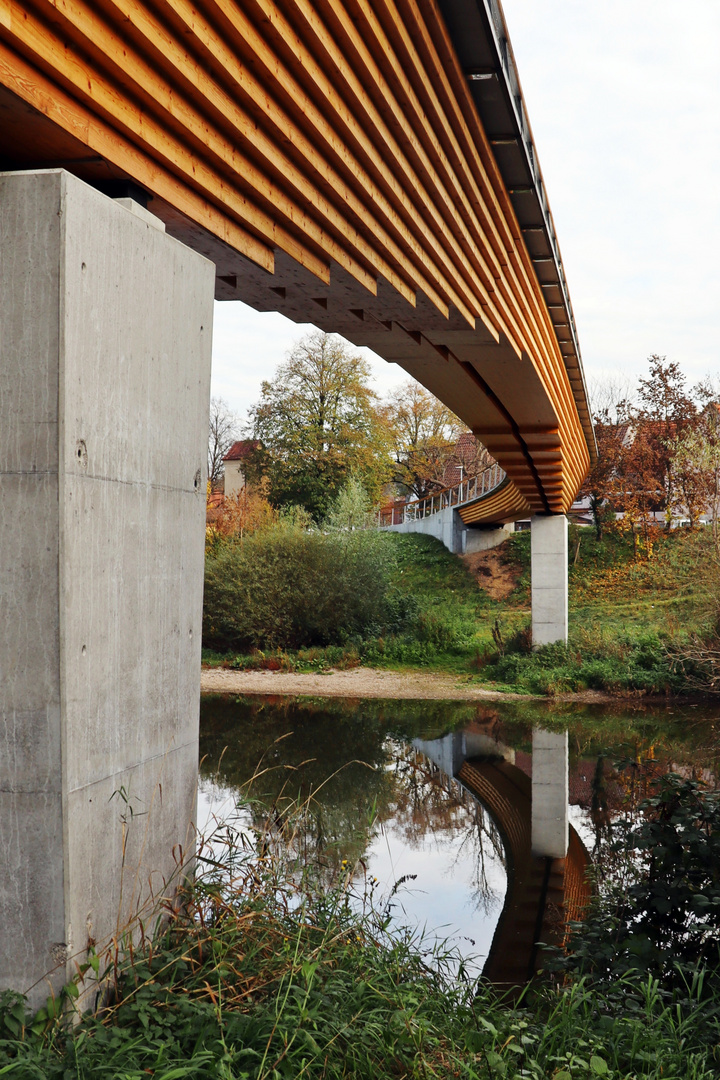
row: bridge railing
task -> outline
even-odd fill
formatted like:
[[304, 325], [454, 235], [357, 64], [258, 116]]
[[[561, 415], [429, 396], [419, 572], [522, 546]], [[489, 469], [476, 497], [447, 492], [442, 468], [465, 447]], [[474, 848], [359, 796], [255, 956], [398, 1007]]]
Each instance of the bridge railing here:
[[506, 474], [497, 463], [482, 472], [451, 487], [440, 490], [421, 499], [412, 500], [406, 503], [400, 503], [381, 509], [378, 514], [378, 526], [382, 527], [401, 524], [426, 518], [446, 508], [463, 504], [490, 492], [504, 480]]

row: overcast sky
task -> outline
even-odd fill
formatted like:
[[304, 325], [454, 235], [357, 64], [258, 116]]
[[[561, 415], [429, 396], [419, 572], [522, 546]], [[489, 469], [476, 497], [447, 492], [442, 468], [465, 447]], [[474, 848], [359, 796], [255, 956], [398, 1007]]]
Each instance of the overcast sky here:
[[[603, 0], [504, 0], [505, 14], [562, 253], [588, 382], [609, 377], [636, 382], [652, 352], [679, 362], [691, 383], [720, 372], [720, 0]], [[213, 360], [213, 392], [242, 414], [259, 398], [260, 386], [304, 329], [278, 315], [256, 313], [240, 303], [216, 303]], [[374, 357], [375, 388], [382, 394], [405, 378], [403, 370]]]

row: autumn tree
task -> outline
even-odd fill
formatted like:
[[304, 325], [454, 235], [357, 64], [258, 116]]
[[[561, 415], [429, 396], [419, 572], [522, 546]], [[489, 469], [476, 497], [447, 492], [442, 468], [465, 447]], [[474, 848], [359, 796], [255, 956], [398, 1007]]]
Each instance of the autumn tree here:
[[235, 441], [240, 438], [241, 422], [239, 416], [231, 410], [224, 398], [212, 397], [210, 404], [208, 444], [208, 480], [211, 486], [215, 486], [223, 475], [223, 458]]
[[262, 383], [261, 398], [250, 412], [253, 437], [261, 444], [249, 462], [249, 477], [263, 476], [267, 480], [269, 500], [277, 507], [296, 505], [305, 507], [316, 520], [321, 520], [350, 475], [361, 481], [373, 500], [378, 498], [388, 472], [388, 450], [386, 430], [378, 410], [377, 396], [369, 385], [370, 367], [361, 356], [339, 338], [316, 330], [296, 343], [285, 362], [280, 364], [273, 379]]
[[653, 490], [651, 501], [653, 510], [664, 514], [666, 527], [670, 528], [675, 490], [674, 458], [676, 441], [695, 428], [700, 417], [693, 396], [685, 390], [685, 377], [676, 362], [667, 362], [666, 357], [655, 354], [649, 358], [650, 372], [648, 379], [639, 379], [638, 394], [638, 407], [633, 418], [636, 435], [633, 444], [639, 442], [637, 455], [629, 447], [629, 457], [642, 458], [644, 482]]
[[627, 432], [627, 425], [621, 424], [611, 416], [609, 408], [605, 407], [595, 418], [594, 427], [598, 455], [579, 492], [579, 498], [588, 498], [598, 541], [602, 538], [603, 525], [612, 501], [617, 493], [617, 472], [623, 450], [623, 439]]
[[268, 528], [277, 521], [278, 513], [271, 505], [260, 488], [245, 486], [232, 496], [213, 496], [208, 502], [206, 535], [208, 542], [212, 543], [223, 538], [240, 539]]
[[685, 430], [671, 441], [671, 465], [673, 481], [673, 509], [688, 518], [691, 526], [695, 526], [704, 513], [711, 518], [714, 537], [717, 545], [720, 511], [720, 431], [717, 408], [711, 405], [700, 414], [695, 425]]
[[622, 445], [614, 477], [613, 506], [623, 512], [623, 526], [632, 530], [633, 544], [636, 551], [638, 532], [642, 533], [647, 544], [650, 529], [655, 523], [655, 515], [663, 506], [666, 495], [661, 476], [658, 475], [658, 454], [654, 434], [648, 425], [640, 424], [631, 428]]
[[460, 434], [468, 429], [449, 409], [416, 381], [410, 380], [394, 390], [384, 404], [385, 415], [392, 440], [393, 466], [393, 481], [420, 499], [443, 486], [443, 476], [453, 457], [454, 449]]
[[689, 393], [685, 387], [685, 378], [677, 363], [668, 363], [665, 356], [653, 355], [649, 358], [649, 376], [640, 380], [634, 398], [626, 386], [602, 386], [595, 388], [596, 415], [594, 424], [599, 457], [581, 488], [581, 494], [589, 499], [597, 534], [601, 536], [603, 515], [611, 509], [621, 511], [626, 527], [646, 533], [660, 515], [669, 529], [678, 501], [693, 504], [693, 515], [702, 498], [697, 470], [691, 463], [691, 443], [687, 443], [687, 452], [677, 457], [678, 449], [697, 427], [701, 416], [695, 402], [711, 392], [698, 387]]

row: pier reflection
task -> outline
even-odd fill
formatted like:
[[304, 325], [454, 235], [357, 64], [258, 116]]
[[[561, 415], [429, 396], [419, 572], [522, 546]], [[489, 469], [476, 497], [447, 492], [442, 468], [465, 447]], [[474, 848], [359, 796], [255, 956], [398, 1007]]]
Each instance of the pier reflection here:
[[532, 755], [523, 759], [525, 770], [517, 765], [515, 751], [481, 726], [476, 725], [435, 740], [414, 740], [413, 745], [430, 759], [445, 775], [453, 777], [486, 808], [502, 840], [507, 868], [507, 891], [482, 976], [503, 989], [521, 988], [532, 978], [542, 962], [541, 945], [561, 945], [569, 923], [580, 918], [591, 893], [586, 874], [590, 860], [584, 845], [568, 817], [568, 733], [549, 732], [537, 727], [532, 732]]

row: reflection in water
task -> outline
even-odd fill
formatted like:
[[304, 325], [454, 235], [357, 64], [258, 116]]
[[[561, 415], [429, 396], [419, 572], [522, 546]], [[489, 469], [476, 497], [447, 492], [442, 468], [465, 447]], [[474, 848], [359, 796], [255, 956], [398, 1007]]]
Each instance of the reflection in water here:
[[[668, 716], [608, 717], [600, 734], [594, 710], [580, 710], [571, 725], [569, 778], [566, 736], [532, 734], [549, 712], [538, 702], [503, 709], [433, 702], [276, 701], [271, 700], [205, 698], [202, 719], [201, 820], [218, 807], [213, 800], [242, 793], [251, 799], [238, 816], [238, 828], [262, 827], [293, 800], [307, 801], [308, 811], [289, 842], [297, 853], [320, 863], [327, 882], [337, 880], [344, 860], [356, 866], [361, 888], [385, 892], [397, 921], [438, 931], [440, 939], [452, 935], [464, 954], [476, 954], [475, 974], [490, 953], [486, 974], [498, 982], [522, 983], [537, 963], [536, 941], [562, 937], [563, 918], [577, 913], [584, 886], [585, 851], [572, 830], [567, 861], [549, 845], [531, 853], [531, 790], [535, 806], [534, 835], [562, 836], [567, 826], [565, 794], [569, 781], [570, 801], [582, 808], [585, 837], [599, 844], [618, 805], [630, 797], [640, 799], [647, 775], [694, 756], [684, 727], [685, 746], [668, 736]], [[537, 767], [531, 789], [532, 749], [542, 743], [547, 751], [548, 775]], [[552, 821], [562, 791], [562, 821]], [[622, 754], [636, 767], [622, 769]]]
[[223, 819], [233, 807], [232, 795], [240, 792], [254, 800], [240, 812], [238, 827], [261, 829], [272, 815], [293, 800], [307, 801], [307, 809], [289, 841], [294, 853], [319, 861], [327, 881], [337, 880], [344, 859], [356, 866], [358, 879], [379, 879], [375, 897], [389, 897], [398, 881], [406, 879], [389, 901], [396, 921], [437, 932], [438, 939], [453, 937], [466, 956], [477, 954], [479, 967], [487, 954], [506, 890], [505, 854], [497, 827], [482, 805], [406, 740], [417, 731], [435, 735], [437, 728], [432, 717], [405, 715], [403, 725], [392, 711], [358, 708], [348, 711], [327, 703], [293, 707], [212, 699], [203, 703], [200, 815], [201, 829], [211, 813]]

